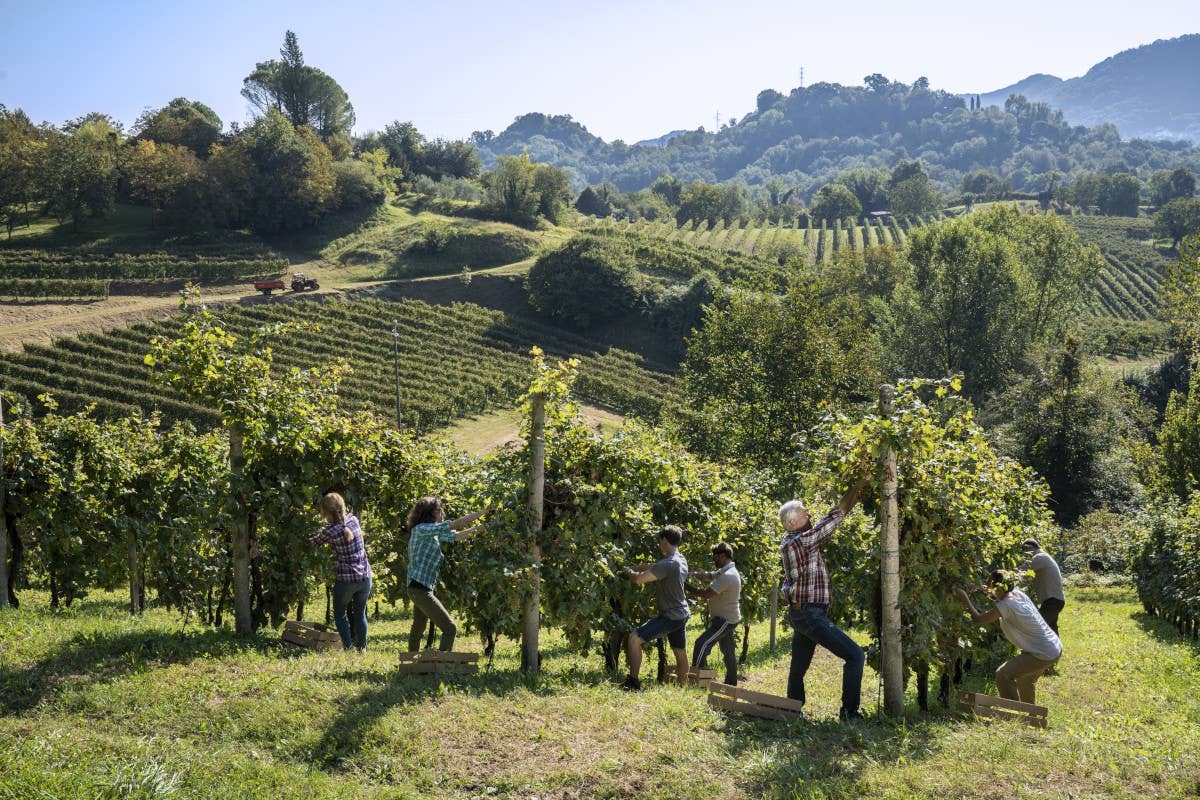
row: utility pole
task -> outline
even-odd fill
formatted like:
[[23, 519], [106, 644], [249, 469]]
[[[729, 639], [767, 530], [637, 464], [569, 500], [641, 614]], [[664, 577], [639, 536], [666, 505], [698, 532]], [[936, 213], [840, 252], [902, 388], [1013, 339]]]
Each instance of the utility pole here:
[[[894, 450], [888, 446], [883, 456], [885, 474], [882, 485], [881, 566], [881, 650], [884, 687], [884, 706], [887, 713], [897, 717], [902, 715], [904, 706], [902, 649], [901, 644], [901, 621], [899, 603], [900, 581], [896, 457]], [[888, 420], [893, 414], [894, 388], [885, 383], [880, 389], [880, 417]]]
[[397, 429], [402, 431], [403, 427], [401, 407], [399, 371], [398, 344], [399, 339], [398, 320], [394, 318], [392, 331], [393, 339], [394, 363], [395, 391], [396, 391], [396, 413]]
[[801, 66], [799, 72], [799, 88], [804, 88], [804, 68], [805, 67]]

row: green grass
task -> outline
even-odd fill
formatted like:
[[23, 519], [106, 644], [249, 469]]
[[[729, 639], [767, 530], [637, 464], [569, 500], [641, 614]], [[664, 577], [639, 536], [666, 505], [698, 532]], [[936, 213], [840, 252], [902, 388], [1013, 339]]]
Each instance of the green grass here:
[[[154, 609], [138, 620], [125, 615], [118, 595], [96, 595], [68, 610], [50, 612], [42, 594], [26, 592], [26, 607], [0, 616], [0, 798], [180, 798], [247, 796], [312, 798], [591, 797], [971, 797], [1008, 798], [1191, 797], [1200, 789], [1199, 650], [1157, 621], [1143, 617], [1131, 589], [1121, 586], [1073, 589], [1063, 617], [1066, 651], [1058, 674], [1039, 683], [1039, 701], [1051, 707], [1049, 730], [963, 719], [940, 712], [843, 726], [836, 723], [838, 661], [821, 650], [809, 676], [811, 724], [764, 722], [729, 717], [709, 709], [698, 691], [660, 685], [633, 696], [619, 692], [597, 656], [571, 653], [553, 632], [543, 632], [544, 674], [533, 678], [518, 674], [516, 645], [502, 641], [493, 667], [457, 680], [398, 675], [394, 668], [409, 625], [405, 612], [384, 605], [372, 624], [367, 654], [301, 652], [283, 647], [272, 630], [248, 638], [199, 628]], [[752, 630], [748, 686], [781, 694], [786, 681], [786, 632], [776, 653], [767, 652], [764, 624]], [[966, 688], [991, 690], [987, 669], [968, 674]], [[875, 674], [868, 669], [863, 693], [867, 711], [875, 707]], [[479, 642], [464, 634], [458, 649], [479, 649]]]

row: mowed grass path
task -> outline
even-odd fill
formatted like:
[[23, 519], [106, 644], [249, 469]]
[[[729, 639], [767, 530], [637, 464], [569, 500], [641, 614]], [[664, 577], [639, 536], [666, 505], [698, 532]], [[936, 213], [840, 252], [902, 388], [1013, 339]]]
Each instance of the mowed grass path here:
[[[1157, 620], [1145, 618], [1129, 587], [1073, 588], [1063, 619], [1066, 654], [1058, 675], [1041, 680], [1038, 700], [1051, 708], [1048, 731], [911, 711], [901, 723], [875, 718], [877, 675], [867, 668], [863, 700], [872, 720], [845, 726], [836, 722], [840, 662], [820, 650], [809, 679], [811, 724], [759, 722], [725, 716], [708, 708], [700, 691], [653, 685], [640, 695], [622, 694], [598, 657], [573, 654], [553, 632], [544, 633], [545, 674], [533, 679], [517, 673], [517, 646], [502, 641], [493, 668], [456, 680], [397, 675], [394, 666], [407, 638], [408, 615], [385, 605], [373, 625], [367, 654], [298, 651], [280, 644], [273, 630], [246, 639], [181, 623], [174, 615], [157, 609], [131, 620], [117, 595], [98, 595], [54, 613], [43, 595], [27, 592], [22, 610], [0, 614], [0, 798], [342, 798], [795, 797], [994, 798], [1195, 797], [1200, 789], [1200, 649]], [[766, 624], [752, 630], [747, 686], [781, 694], [786, 683], [788, 633], [781, 628], [778, 651], [768, 652]], [[966, 688], [994, 691], [987, 669], [968, 674]], [[479, 649], [478, 640], [464, 634], [458, 649]]]

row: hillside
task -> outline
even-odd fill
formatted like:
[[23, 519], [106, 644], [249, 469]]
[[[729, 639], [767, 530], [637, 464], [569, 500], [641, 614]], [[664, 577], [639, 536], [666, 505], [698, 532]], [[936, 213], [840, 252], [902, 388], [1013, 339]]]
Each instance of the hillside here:
[[1126, 138], [1184, 139], [1200, 143], [1200, 84], [1195, 77], [1200, 64], [1200, 34], [1191, 34], [1173, 39], [1163, 40], [1119, 53], [1093, 66], [1085, 75], [1067, 80], [1044, 74], [1033, 75], [1013, 85], [981, 95], [982, 104], [1002, 107], [1010, 95], [1021, 94], [1031, 101], [1045, 102], [1061, 110], [1072, 124], [1092, 126], [1108, 123], [1115, 125]]

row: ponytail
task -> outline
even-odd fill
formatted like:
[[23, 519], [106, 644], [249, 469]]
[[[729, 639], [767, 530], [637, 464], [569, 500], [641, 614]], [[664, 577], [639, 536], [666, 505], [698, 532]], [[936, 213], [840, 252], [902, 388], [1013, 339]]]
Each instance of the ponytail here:
[[348, 528], [346, 524], [347, 516], [345, 502], [341, 495], [335, 492], [329, 492], [323, 496], [321, 504], [322, 511], [329, 522], [339, 524], [343, 527], [343, 531], [346, 543], [352, 541], [354, 535]]

